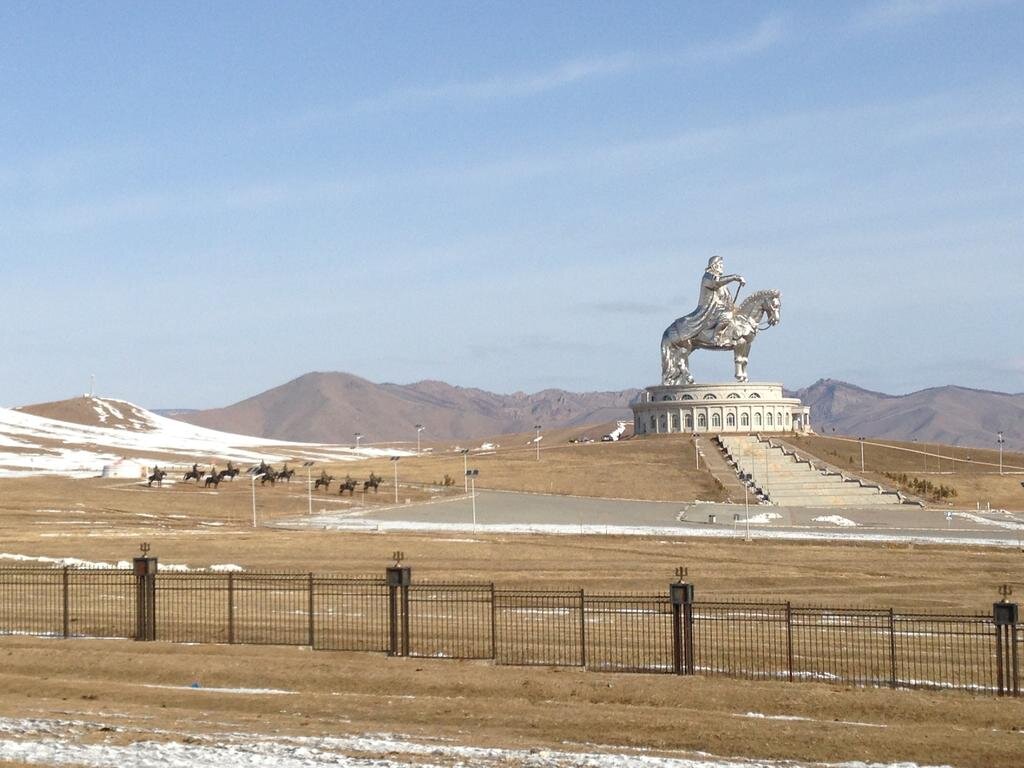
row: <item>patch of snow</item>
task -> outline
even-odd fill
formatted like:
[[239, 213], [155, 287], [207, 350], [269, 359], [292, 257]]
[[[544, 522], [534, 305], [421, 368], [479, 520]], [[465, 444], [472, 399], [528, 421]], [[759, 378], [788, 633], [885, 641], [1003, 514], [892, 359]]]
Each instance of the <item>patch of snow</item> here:
[[[774, 512], [763, 512], [749, 517], [749, 522], [752, 524], [759, 525], [770, 524], [773, 520], [781, 519], [782, 515]], [[740, 522], [744, 522], [742, 518]]]
[[503, 768], [512, 765], [534, 768], [811, 768], [919, 768], [915, 762], [869, 763], [854, 760], [837, 764], [789, 760], [726, 758], [696, 752], [662, 757], [629, 748], [588, 746], [588, 751], [462, 746], [443, 739], [387, 734], [375, 734], [317, 737], [231, 732], [189, 734], [120, 724], [111, 726], [100, 722], [35, 718], [0, 718], [0, 760], [39, 764], [85, 765], [97, 768], [119, 768], [124, 765], [157, 766], [164, 768], [191, 768], [198, 765], [215, 765], [219, 768], [313, 768], [333, 766], [348, 768], [423, 768], [469, 765], [479, 768]]
[[952, 516], [963, 518], [979, 524], [992, 526], [1005, 529], [1014, 530], [1024, 530], [1024, 524], [1017, 522], [994, 520], [978, 515], [966, 512], [952, 512]]
[[159, 689], [182, 690], [191, 690], [215, 693], [227, 693], [247, 695], [296, 695], [297, 691], [265, 688], [239, 688], [217, 687], [206, 687], [196, 683], [186, 685], [148, 684], [140, 684], [141, 687]]
[[857, 523], [847, 518], [837, 515], [828, 515], [811, 518], [813, 522], [832, 524], [841, 527], [858, 527]]

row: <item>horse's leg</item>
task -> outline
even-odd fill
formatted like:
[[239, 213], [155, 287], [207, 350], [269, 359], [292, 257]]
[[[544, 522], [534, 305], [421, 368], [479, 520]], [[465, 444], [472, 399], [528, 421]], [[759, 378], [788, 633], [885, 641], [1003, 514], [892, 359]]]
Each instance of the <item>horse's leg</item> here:
[[688, 367], [688, 359], [689, 355], [692, 350], [692, 345], [688, 342], [677, 347], [677, 372], [678, 370], [677, 383], [683, 381], [687, 384], [694, 384], [694, 379]]
[[749, 341], [742, 341], [735, 346], [734, 351], [735, 377], [738, 382], [748, 382], [747, 366], [750, 346]]
[[672, 347], [671, 342], [663, 338], [661, 350], [662, 354], [662, 385], [673, 385], [678, 384], [678, 370], [674, 364]]

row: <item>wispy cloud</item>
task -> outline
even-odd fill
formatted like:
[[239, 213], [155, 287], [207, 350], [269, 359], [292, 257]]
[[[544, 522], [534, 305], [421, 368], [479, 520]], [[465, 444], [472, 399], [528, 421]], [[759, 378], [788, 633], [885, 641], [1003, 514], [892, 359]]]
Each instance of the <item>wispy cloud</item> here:
[[661, 55], [643, 54], [626, 51], [596, 57], [571, 59], [554, 65], [547, 70], [500, 75], [480, 80], [451, 82], [433, 86], [400, 89], [357, 103], [356, 112], [371, 112], [418, 108], [443, 104], [487, 102], [502, 99], [522, 99], [602, 78], [654, 69], [692, 65], [698, 63], [725, 63], [764, 52], [784, 39], [786, 29], [781, 17], [771, 16], [762, 21], [751, 31], [736, 37], [700, 43], [679, 52]]
[[752, 32], [738, 37], [710, 42], [694, 46], [687, 51], [684, 58], [693, 61], [708, 61], [722, 63], [733, 61], [762, 53], [782, 42], [786, 38], [787, 28], [781, 17], [772, 16], [762, 20]]
[[884, 0], [870, 4], [859, 11], [853, 18], [854, 27], [863, 30], [888, 29], [904, 26], [946, 14], [975, 10], [997, 5], [1003, 5], [1012, 0]]
[[648, 303], [626, 300], [611, 300], [607, 301], [584, 302], [578, 305], [581, 311], [607, 315], [650, 315], [661, 314], [666, 311], [666, 306], [660, 303], [646, 302]]
[[639, 60], [632, 53], [620, 53], [599, 58], [579, 59], [563, 62], [546, 71], [493, 77], [485, 80], [446, 83], [436, 86], [399, 89], [373, 99], [363, 101], [356, 105], [357, 111], [367, 112], [419, 107], [441, 103], [467, 103], [491, 101], [500, 98], [520, 98], [532, 96], [599, 77], [606, 77], [633, 70], [638, 66]]

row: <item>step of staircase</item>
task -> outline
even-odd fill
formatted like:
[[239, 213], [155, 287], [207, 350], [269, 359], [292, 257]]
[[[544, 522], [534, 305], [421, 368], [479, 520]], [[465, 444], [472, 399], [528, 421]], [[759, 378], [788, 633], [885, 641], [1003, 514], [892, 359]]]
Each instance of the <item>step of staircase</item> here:
[[899, 504], [905, 500], [899, 493], [799, 455], [791, 448], [776, 440], [762, 439], [755, 435], [730, 435], [719, 435], [716, 439], [723, 452], [723, 459], [736, 473], [750, 476], [753, 483], [773, 504], [789, 506], [869, 506]]

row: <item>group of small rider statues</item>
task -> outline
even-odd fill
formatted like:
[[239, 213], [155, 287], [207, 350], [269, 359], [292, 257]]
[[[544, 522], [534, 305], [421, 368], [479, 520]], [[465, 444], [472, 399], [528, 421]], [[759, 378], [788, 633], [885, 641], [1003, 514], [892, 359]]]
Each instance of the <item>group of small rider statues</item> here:
[[[202, 480], [206, 487], [217, 487], [222, 480], [233, 479], [242, 472], [229, 459], [226, 469], [218, 470], [215, 464], [207, 471], [202, 470], [196, 462], [191, 469], [183, 475], [183, 483], [195, 479], [197, 485]], [[260, 479], [261, 486], [269, 481], [272, 485], [279, 481], [290, 482], [296, 470], [289, 468], [286, 461], [281, 470], [276, 470], [261, 459], [260, 464], [249, 469], [248, 473]], [[359, 482], [347, 474], [343, 481], [339, 481], [339, 495], [347, 491], [353, 496]], [[323, 469], [314, 484], [314, 491], [322, 487], [327, 490], [335, 478]], [[160, 485], [168, 473], [155, 464], [148, 478], [148, 485], [152, 486], [154, 482]], [[371, 471], [369, 479], [362, 482], [363, 491], [371, 489], [376, 493], [383, 479]]]

